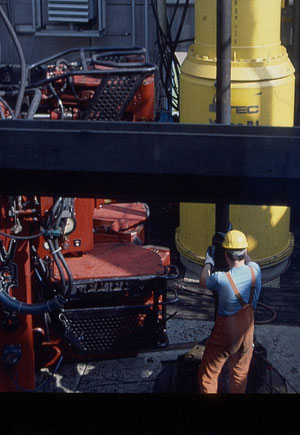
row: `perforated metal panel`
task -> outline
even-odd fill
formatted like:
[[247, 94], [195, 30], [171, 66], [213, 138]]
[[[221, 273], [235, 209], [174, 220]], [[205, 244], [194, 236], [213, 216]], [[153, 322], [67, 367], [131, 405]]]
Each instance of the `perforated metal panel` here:
[[65, 310], [60, 314], [59, 319], [64, 330], [63, 334], [72, 345], [74, 351], [81, 353], [104, 353], [110, 351], [116, 352], [142, 349], [140, 348], [155, 346], [155, 338], [158, 332], [158, 313], [146, 306], [144, 308], [126, 307], [117, 310], [113, 308], [109, 310], [100, 308], [69, 310]]
[[57, 22], [68, 23], [72, 22], [76, 23], [87, 23], [94, 18], [96, 13], [95, 0], [48, 0], [48, 20], [51, 22]]

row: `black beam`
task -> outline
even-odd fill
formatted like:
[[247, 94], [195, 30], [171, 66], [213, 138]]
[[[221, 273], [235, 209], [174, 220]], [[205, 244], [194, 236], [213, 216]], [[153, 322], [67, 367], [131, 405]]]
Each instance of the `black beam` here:
[[111, 197], [138, 201], [155, 200], [209, 202], [224, 201], [237, 204], [256, 204], [291, 205], [300, 201], [300, 128], [258, 127], [244, 127], [216, 125], [141, 123], [117, 123], [57, 121], [0, 121], [0, 193], [5, 194], [22, 194]]
[[[216, 123], [221, 124], [231, 125], [231, 38], [232, 16], [232, 4], [231, 0], [217, 0], [217, 70], [216, 93], [216, 100], [217, 104], [216, 109]], [[230, 211], [229, 203], [222, 201], [218, 201], [216, 204], [215, 219], [215, 228], [216, 232], [221, 232], [226, 233], [229, 227]], [[219, 246], [217, 245], [217, 251], [219, 250]]]
[[231, 124], [231, 30], [232, 8], [231, 0], [217, 0], [217, 70], [216, 93], [216, 122], [223, 124]]

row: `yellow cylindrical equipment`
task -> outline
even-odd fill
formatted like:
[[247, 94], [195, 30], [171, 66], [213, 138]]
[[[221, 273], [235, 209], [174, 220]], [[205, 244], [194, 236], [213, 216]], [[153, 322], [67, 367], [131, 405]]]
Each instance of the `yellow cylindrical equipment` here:
[[[232, 21], [231, 116], [232, 124], [247, 125], [293, 126], [294, 117], [294, 69], [280, 40], [281, 0], [232, 0]], [[195, 0], [195, 39], [181, 68], [180, 99], [180, 122], [205, 124], [215, 123], [216, 115], [216, 0]], [[265, 281], [271, 279], [284, 271], [293, 249], [293, 237], [289, 232], [290, 210], [286, 207], [264, 206], [265, 207], [230, 205], [230, 221], [235, 229], [243, 231], [249, 240], [249, 254], [261, 265]], [[211, 244], [215, 229], [215, 206], [211, 204], [180, 203], [180, 226], [176, 232], [176, 245], [181, 255], [182, 262], [189, 270], [198, 274], [203, 263], [207, 246]]]

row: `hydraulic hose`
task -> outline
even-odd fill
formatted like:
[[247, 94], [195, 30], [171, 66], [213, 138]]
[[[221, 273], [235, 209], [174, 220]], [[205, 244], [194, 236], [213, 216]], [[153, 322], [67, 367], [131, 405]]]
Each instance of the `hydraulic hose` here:
[[27, 113], [26, 119], [33, 119], [34, 116], [37, 110], [41, 100], [42, 94], [41, 90], [39, 89], [33, 89], [34, 93], [34, 97], [33, 98], [30, 106]]
[[67, 301], [63, 295], [59, 294], [55, 296], [50, 300], [44, 303], [30, 304], [25, 303], [18, 301], [12, 297], [7, 294], [4, 290], [0, 290], [0, 303], [10, 310], [15, 311], [19, 313], [28, 314], [40, 315], [41, 314], [50, 312], [63, 307]]
[[27, 70], [24, 56], [23, 51], [16, 34], [13, 27], [7, 17], [2, 7], [0, 5], [0, 14], [11, 36], [17, 50], [19, 56], [21, 67], [21, 79], [19, 93], [16, 104], [15, 109], [14, 118], [17, 119], [19, 115], [24, 95], [27, 78]]

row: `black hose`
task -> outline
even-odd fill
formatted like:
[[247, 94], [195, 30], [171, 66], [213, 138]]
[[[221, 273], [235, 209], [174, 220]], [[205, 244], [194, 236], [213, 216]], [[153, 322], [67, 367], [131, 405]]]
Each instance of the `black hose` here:
[[71, 297], [69, 296], [71, 295], [73, 288], [73, 277], [70, 269], [62, 253], [59, 250], [58, 255], [58, 256], [63, 266], [66, 271], [68, 278], [68, 287], [65, 293], [63, 294], [65, 298]]
[[45, 235], [45, 231], [32, 235], [28, 236], [19, 236], [3, 233], [5, 232], [0, 231], [0, 235], [7, 238], [19, 240], [30, 240]]
[[[73, 278], [71, 272], [67, 263], [60, 249], [60, 248], [57, 237], [54, 241], [54, 247], [58, 258], [66, 272], [68, 277], [68, 286], [66, 290], [66, 284], [64, 288], [63, 294], [65, 297], [69, 297], [72, 291], [73, 287]], [[58, 230], [61, 225], [62, 216], [63, 212], [64, 211], [67, 204], [68, 200], [67, 198], [63, 198], [56, 220], [54, 227], [55, 230]]]
[[53, 259], [58, 269], [61, 281], [62, 290], [62, 294], [65, 295], [67, 291], [66, 288], [66, 282], [63, 270], [58, 257], [58, 252], [54, 245], [54, 243], [51, 239], [47, 239], [47, 243], [49, 244], [50, 251], [53, 257]]
[[4, 22], [7, 27], [10, 34], [17, 50], [19, 56], [21, 68], [21, 79], [19, 92], [15, 108], [14, 118], [17, 119], [19, 115], [25, 91], [26, 84], [27, 78], [27, 70], [24, 56], [23, 51], [16, 34], [13, 27], [7, 17], [2, 7], [0, 5], [0, 14]]
[[159, 20], [157, 8], [157, 0], [151, 0], [152, 11], [156, 22], [156, 43], [158, 47], [159, 55], [158, 61], [159, 69], [159, 75], [160, 81], [164, 90], [164, 96], [167, 100], [170, 106], [179, 111], [179, 94], [180, 92], [179, 87], [180, 65], [175, 52], [178, 44], [180, 41], [180, 37], [189, 4], [189, 0], [185, 0], [179, 26], [174, 40], [172, 37], [172, 28], [174, 21], [180, 2], [177, 0], [174, 9], [170, 22], [167, 18], [167, 22], [166, 35], [161, 26]]
[[58, 309], [63, 307], [67, 301], [63, 295], [59, 294], [55, 296], [50, 300], [44, 303], [30, 304], [25, 303], [18, 301], [14, 298], [10, 296], [2, 289], [0, 292], [0, 303], [8, 309], [12, 311], [16, 311], [18, 313], [39, 315], [40, 314], [51, 312]]
[[46, 217], [46, 219], [44, 227], [47, 230], [49, 230], [53, 224], [53, 221], [56, 214], [58, 210], [62, 200], [62, 197], [58, 197], [54, 203], [51, 209], [48, 213]]
[[48, 86], [53, 95], [56, 99], [61, 113], [61, 117], [60, 118], [62, 121], [64, 118], [64, 107], [62, 102], [53, 86], [50, 82]]
[[34, 96], [31, 103], [26, 116], [26, 119], [33, 119], [34, 116], [39, 106], [41, 100], [42, 94], [41, 90], [39, 89], [33, 89], [34, 93]]

